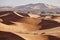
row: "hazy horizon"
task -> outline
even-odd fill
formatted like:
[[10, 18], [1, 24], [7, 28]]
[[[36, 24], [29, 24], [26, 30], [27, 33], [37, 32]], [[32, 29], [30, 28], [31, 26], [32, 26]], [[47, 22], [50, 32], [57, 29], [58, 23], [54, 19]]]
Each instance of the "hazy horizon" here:
[[0, 0], [0, 6], [19, 6], [29, 4], [42, 3], [55, 6], [60, 6], [60, 0]]

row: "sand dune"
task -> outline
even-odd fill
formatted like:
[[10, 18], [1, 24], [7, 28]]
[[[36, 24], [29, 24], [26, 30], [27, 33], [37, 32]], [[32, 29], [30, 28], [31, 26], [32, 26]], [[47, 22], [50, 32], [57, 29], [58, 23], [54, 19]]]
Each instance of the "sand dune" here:
[[[9, 35], [1, 34], [3, 38], [4, 36], [5, 35], [5, 37], [9, 38], [8, 40], [20, 40], [20, 39], [19, 39], [21, 37], [23, 38], [21, 40], [60, 40], [60, 31], [59, 30], [60, 30], [60, 22], [59, 21], [56, 21], [56, 19], [59, 20], [59, 17], [55, 18], [52, 20], [52, 18], [51, 17], [48, 17], [51, 18], [50, 20], [43, 19], [39, 17], [35, 17], [35, 18], [34, 17], [30, 17], [30, 16], [25, 16], [22, 14], [21, 15], [19, 14], [17, 15], [17, 14], [15, 14], [15, 12], [11, 12], [11, 11], [9, 11], [5, 13], [11, 13], [8, 15], [0, 17], [0, 31], [4, 31], [3, 33], [5, 32], [11, 32], [12, 33], [12, 35], [14, 34], [14, 35], [18, 35], [19, 38], [16, 37], [17, 39], [14, 38], [8, 37], [7, 36], [10, 36], [10, 34], [9, 33], [7, 33]], [[0, 14], [0, 15], [3, 15], [5, 12], [3, 12], [3, 14]], [[4, 38], [0, 40], [4, 40]], [[18, 16], [18, 15], [20, 15]], [[26, 15], [26, 14], [25, 14]], [[22, 16], [23, 16], [23, 17]], [[14, 37], [14, 36], [13, 36]]]

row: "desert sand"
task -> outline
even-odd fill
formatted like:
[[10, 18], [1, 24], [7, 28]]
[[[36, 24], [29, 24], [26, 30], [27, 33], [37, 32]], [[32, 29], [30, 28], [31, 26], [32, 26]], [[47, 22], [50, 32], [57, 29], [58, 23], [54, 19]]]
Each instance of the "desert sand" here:
[[[22, 14], [21, 15], [17, 13], [16, 15], [16, 12], [11, 12], [10, 10], [8, 13], [11, 13], [8, 15], [0, 17], [0, 38], [1, 40], [60, 40], [60, 20], [59, 19], [60, 19], [60, 17], [56, 17], [56, 18], [52, 19], [52, 17], [46, 17], [43, 19], [41, 17], [36, 17], [37, 16], [33, 17], [34, 15], [32, 15], [32, 16], [30, 15], [29, 16], [23, 16]], [[0, 12], [0, 13], [3, 13], [4, 14], [5, 12]], [[18, 14], [18, 15], [17, 14]], [[31, 17], [30, 17], [31, 16]], [[56, 20], [57, 19], [57, 20]]]

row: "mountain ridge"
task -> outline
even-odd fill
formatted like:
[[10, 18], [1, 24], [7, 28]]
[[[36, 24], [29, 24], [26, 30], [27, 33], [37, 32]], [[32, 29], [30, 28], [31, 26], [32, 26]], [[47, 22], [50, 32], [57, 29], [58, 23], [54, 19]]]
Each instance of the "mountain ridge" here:
[[37, 13], [39, 14], [44, 11], [45, 12], [60, 12], [60, 7], [48, 5], [48, 4], [41, 3], [37, 3], [35, 4], [29, 4], [20, 6], [12, 7], [6, 6], [8, 7], [4, 6], [6, 7], [0, 7], [0, 11], [4, 11], [2, 10], [7, 11], [5, 10], [9, 11], [13, 11], [26, 13], [28, 12]]

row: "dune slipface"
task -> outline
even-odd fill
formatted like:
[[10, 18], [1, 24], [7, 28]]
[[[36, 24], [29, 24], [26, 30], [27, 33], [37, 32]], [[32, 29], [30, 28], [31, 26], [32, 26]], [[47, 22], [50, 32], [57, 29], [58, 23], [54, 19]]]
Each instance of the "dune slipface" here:
[[17, 35], [10, 32], [8, 32], [0, 31], [0, 40], [26, 40], [21, 37]]

